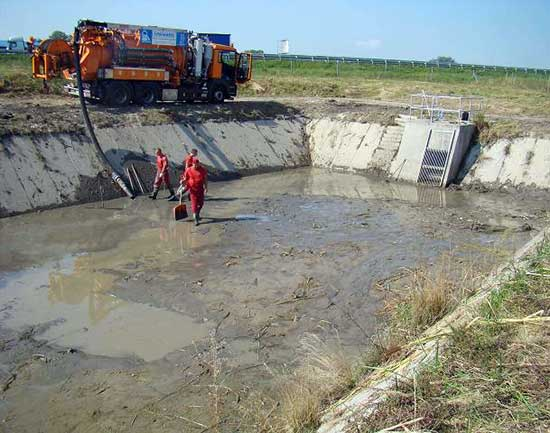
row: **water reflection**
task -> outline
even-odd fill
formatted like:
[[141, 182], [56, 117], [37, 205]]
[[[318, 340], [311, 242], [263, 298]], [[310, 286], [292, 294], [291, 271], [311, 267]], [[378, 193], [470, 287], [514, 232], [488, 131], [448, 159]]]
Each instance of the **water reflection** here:
[[88, 316], [91, 323], [96, 324], [107, 316], [107, 315], [121, 304], [120, 300], [113, 296], [105, 293], [113, 289], [114, 280], [114, 276], [108, 274], [96, 272], [77, 263], [85, 259], [82, 257], [77, 257], [75, 263], [74, 272], [68, 275], [58, 271], [50, 272], [49, 279], [48, 301], [51, 303], [62, 303], [70, 305], [88, 304]]
[[310, 176], [306, 187], [303, 193], [313, 195], [335, 195], [343, 197], [360, 199], [397, 200], [439, 207], [447, 207], [449, 200], [456, 203], [460, 199], [458, 196], [452, 197], [445, 189], [431, 188], [410, 184], [385, 182], [384, 180], [367, 178], [363, 176], [350, 176], [349, 174], [337, 173], [316, 173]]
[[40, 324], [47, 324], [37, 337], [64, 347], [80, 348], [87, 353], [108, 356], [136, 356], [147, 361], [158, 359], [170, 352], [206, 337], [209, 329], [203, 324], [196, 322], [194, 318], [170, 311], [119, 299], [109, 292], [114, 288], [115, 275], [106, 270], [99, 271], [96, 266], [106, 260], [105, 256], [95, 260], [93, 256], [69, 256], [60, 261], [18, 272], [0, 274], [0, 304], [6, 306], [0, 316], [6, 326], [19, 330]]

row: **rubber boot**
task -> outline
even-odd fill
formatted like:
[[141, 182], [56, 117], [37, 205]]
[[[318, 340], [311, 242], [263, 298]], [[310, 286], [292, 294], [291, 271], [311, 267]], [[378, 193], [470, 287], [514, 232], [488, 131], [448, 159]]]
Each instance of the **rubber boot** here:
[[158, 192], [158, 189], [155, 188], [151, 194], [149, 196], [150, 199], [155, 200], [157, 196]]
[[167, 199], [167, 201], [178, 201], [178, 198], [175, 193], [172, 187], [169, 188], [170, 195]]
[[193, 215], [195, 226], [198, 226], [200, 224], [199, 219], [199, 215], [197, 214], [193, 214]]

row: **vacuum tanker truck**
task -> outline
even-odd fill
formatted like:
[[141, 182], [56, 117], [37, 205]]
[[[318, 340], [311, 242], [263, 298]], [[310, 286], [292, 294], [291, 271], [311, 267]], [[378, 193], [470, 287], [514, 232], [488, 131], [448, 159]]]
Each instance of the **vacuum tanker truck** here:
[[[191, 101], [199, 100], [220, 103], [237, 95], [237, 84], [242, 84], [251, 79], [252, 65], [251, 54], [238, 52], [228, 40], [211, 37], [205, 33], [196, 34], [187, 30], [108, 23], [84, 20], [77, 25], [72, 44], [60, 39], [46, 39], [33, 51], [32, 64], [33, 78], [42, 79], [47, 88], [47, 81], [57, 77], [63, 77], [73, 82], [64, 86], [67, 92], [77, 95], [75, 58], [79, 59], [84, 96], [112, 106], [123, 106], [132, 103], [140, 105], [151, 105], [159, 101]], [[76, 48], [79, 55], [75, 56]]]

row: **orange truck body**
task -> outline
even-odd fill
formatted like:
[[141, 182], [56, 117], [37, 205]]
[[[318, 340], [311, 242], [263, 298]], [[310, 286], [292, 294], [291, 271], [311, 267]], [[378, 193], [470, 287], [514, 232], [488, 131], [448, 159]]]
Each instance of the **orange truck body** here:
[[[199, 36], [184, 30], [160, 29], [155, 27], [144, 28], [137, 26], [81, 21], [78, 28], [78, 45], [81, 73], [85, 96], [96, 99], [109, 105], [126, 105], [130, 103], [148, 105], [160, 101], [184, 101], [205, 100], [217, 103], [237, 95], [237, 85], [250, 81], [252, 69], [252, 58], [250, 54], [240, 53], [232, 45], [223, 45], [210, 42], [207, 37]], [[34, 52], [32, 60], [33, 78], [46, 80], [61, 76], [70, 80], [75, 78], [75, 70], [73, 45], [61, 40], [44, 40]], [[76, 85], [69, 85], [65, 87], [69, 93], [77, 93]]]

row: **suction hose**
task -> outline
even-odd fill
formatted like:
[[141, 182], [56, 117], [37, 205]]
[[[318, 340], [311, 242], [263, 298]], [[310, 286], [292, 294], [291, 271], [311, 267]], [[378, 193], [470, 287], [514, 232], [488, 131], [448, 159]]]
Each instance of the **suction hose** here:
[[76, 74], [79, 97], [82, 114], [84, 119], [89, 136], [95, 146], [98, 156], [105, 167], [110, 174], [113, 181], [117, 183], [127, 196], [133, 200], [136, 196], [126, 184], [120, 175], [116, 171], [108, 160], [99, 143], [96, 136], [91, 122], [89, 116], [86, 103], [83, 92], [80, 59], [79, 49], [80, 31], [79, 27], [76, 27], [74, 33], [73, 49], [74, 53], [74, 61], [76, 70]]

